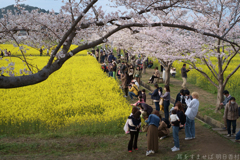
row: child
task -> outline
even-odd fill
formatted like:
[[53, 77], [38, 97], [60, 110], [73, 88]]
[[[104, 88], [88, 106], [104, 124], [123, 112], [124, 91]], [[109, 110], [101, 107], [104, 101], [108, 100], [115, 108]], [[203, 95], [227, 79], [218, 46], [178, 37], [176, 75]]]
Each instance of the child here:
[[170, 117], [171, 122], [172, 126], [173, 133], [174, 143], [174, 147], [170, 149], [172, 149], [172, 152], [178, 151], [180, 150], [179, 145], [179, 138], [178, 134], [179, 130], [180, 120], [178, 116], [177, 115], [177, 110], [173, 109], [175, 110], [172, 110], [172, 115]]
[[137, 106], [138, 103], [145, 103], [144, 98], [143, 100], [142, 95], [139, 95], [138, 97], [138, 101], [135, 103], [130, 105], [134, 106]]
[[[138, 150], [137, 143], [139, 132], [139, 131], [141, 124], [141, 119], [140, 117], [141, 113], [142, 112], [138, 111], [133, 115], [128, 117], [128, 124], [130, 132], [130, 140], [128, 146], [128, 152], [132, 152], [132, 148], [134, 148], [134, 150]], [[134, 146], [133, 143], [133, 139], [134, 141]]]
[[145, 103], [146, 103], [146, 98], [145, 89], [143, 89], [142, 92], [142, 97]]

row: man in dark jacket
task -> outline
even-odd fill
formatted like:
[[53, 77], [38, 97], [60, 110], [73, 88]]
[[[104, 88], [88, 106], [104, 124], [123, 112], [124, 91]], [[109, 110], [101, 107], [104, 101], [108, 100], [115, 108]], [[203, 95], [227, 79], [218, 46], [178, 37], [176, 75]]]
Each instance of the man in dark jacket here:
[[183, 64], [183, 66], [181, 70], [182, 77], [183, 81], [182, 87], [184, 88], [182, 89], [186, 89], [187, 77], [187, 72], [191, 71], [188, 69], [186, 69], [186, 64]]
[[184, 89], [181, 89], [179, 93], [177, 95], [174, 105], [174, 107], [176, 103], [179, 102], [183, 103], [183, 100], [185, 104], [185, 99], [184, 98], [185, 94], [184, 93]]
[[114, 55], [111, 53], [113, 52], [111, 52], [108, 58], [108, 61], [111, 62], [112, 62], [113, 59], [114, 61]]

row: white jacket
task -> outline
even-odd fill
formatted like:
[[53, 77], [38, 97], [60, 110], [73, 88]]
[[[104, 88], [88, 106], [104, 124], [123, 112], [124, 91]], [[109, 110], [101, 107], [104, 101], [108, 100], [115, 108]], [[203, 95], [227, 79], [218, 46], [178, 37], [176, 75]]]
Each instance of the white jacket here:
[[185, 99], [186, 104], [188, 107], [185, 113], [185, 114], [189, 119], [194, 120], [198, 112], [199, 104], [199, 103], [198, 99], [191, 99], [193, 100], [189, 99]]

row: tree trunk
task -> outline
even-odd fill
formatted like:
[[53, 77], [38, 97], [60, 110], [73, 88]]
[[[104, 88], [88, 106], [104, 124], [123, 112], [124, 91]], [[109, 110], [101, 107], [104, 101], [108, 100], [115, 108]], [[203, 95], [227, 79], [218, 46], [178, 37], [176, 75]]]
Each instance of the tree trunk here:
[[223, 92], [225, 88], [225, 86], [223, 84], [223, 76], [221, 76], [219, 80], [219, 82], [217, 90], [218, 91], [217, 94], [217, 98], [216, 111], [220, 109], [222, 109], [223, 106], [220, 106], [220, 103], [222, 103], [224, 99], [223, 96]]
[[165, 85], [170, 85], [170, 71], [171, 65], [167, 65], [165, 68], [164, 66], [165, 70]]
[[[222, 57], [220, 56], [218, 56], [218, 86], [217, 90], [218, 88], [217, 98], [217, 102], [215, 111], [219, 110], [219, 108], [220, 110], [222, 106], [220, 106], [220, 103], [224, 102], [223, 101], [223, 93], [225, 86], [222, 84], [224, 83], [224, 79], [222, 71], [223, 71], [222, 68], [223, 67], [222, 64]], [[218, 53], [220, 53], [220, 47], [219, 47], [221, 43], [220, 39], [218, 42], [218, 46], [219, 45], [217, 49]]]
[[145, 62], [143, 62], [143, 68], [142, 73], [145, 74], [146, 74], [146, 70], [147, 66], [146, 67]]

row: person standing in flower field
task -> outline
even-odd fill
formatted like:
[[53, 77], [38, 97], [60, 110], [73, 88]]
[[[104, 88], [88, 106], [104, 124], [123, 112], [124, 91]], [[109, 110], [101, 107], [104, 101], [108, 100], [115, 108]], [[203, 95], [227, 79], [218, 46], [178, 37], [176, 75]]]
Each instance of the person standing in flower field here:
[[4, 55], [2, 50], [1, 53], [2, 59]]
[[43, 51], [41, 47], [40, 52], [40, 56], [42, 56]]
[[183, 64], [183, 66], [181, 70], [182, 77], [183, 81], [182, 87], [184, 88], [182, 89], [186, 89], [187, 77], [187, 72], [191, 71], [188, 69], [186, 69], [186, 64]]

